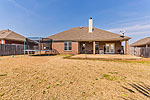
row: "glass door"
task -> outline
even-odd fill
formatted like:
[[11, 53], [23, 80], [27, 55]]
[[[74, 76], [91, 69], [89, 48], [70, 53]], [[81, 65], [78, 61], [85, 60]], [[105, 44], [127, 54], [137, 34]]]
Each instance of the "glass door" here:
[[114, 43], [106, 43], [106, 53], [115, 53], [115, 47]]
[[98, 54], [99, 54], [99, 43], [95, 43], [95, 53]]
[[81, 46], [81, 54], [85, 54], [86, 53], [86, 49], [85, 44], [84, 42]]

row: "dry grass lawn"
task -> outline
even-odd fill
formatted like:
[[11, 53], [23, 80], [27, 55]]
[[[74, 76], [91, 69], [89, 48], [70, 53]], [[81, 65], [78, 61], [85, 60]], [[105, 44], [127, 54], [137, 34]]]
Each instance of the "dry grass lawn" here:
[[0, 100], [58, 100], [149, 100], [150, 98], [150, 59], [144, 59], [140, 61], [112, 61], [92, 60], [70, 59], [63, 59], [63, 56], [31, 56], [15, 56], [14, 58], [10, 57], [0, 57]]

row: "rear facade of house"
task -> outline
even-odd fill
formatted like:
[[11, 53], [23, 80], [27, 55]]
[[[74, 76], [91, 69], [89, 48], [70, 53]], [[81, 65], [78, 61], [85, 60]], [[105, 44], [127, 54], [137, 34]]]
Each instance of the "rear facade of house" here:
[[[123, 48], [120, 41], [106, 41], [108, 42], [104, 41], [100, 41], [102, 42], [96, 41], [97, 42], [93, 41], [95, 42], [89, 41], [80, 41], [82, 42], [78, 41], [54, 41], [53, 46], [56, 51], [61, 54], [94, 54], [92, 53], [96, 54], [103, 54], [104, 52], [104, 47], [106, 51], [105, 50], [105, 54], [116, 54], [118, 53], [119, 55], [119, 51], [117, 50], [122, 50]], [[95, 53], [93, 51], [93, 47], [94, 49], [93, 45], [95, 44]]]
[[[128, 39], [129, 41], [130, 37], [125, 36], [110, 32], [106, 31], [96, 28], [93, 27], [93, 20], [91, 17], [89, 20], [89, 27], [76, 27], [57, 34], [53, 35], [47, 38], [53, 39], [53, 46], [54, 50], [60, 54], [118, 54], [122, 52], [126, 54], [128, 54]], [[125, 46], [126, 47], [122, 46], [122, 42], [125, 41]]]

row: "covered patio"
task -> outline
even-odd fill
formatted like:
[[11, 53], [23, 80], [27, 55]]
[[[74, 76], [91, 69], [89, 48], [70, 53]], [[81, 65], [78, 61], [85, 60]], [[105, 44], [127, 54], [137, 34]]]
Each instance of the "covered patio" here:
[[[79, 53], [82, 54], [124, 54], [128, 55], [129, 45], [128, 40], [114, 40], [112, 41], [108, 40], [106, 41], [80, 41], [79, 44]], [[122, 42], [125, 41], [125, 46], [122, 45]]]

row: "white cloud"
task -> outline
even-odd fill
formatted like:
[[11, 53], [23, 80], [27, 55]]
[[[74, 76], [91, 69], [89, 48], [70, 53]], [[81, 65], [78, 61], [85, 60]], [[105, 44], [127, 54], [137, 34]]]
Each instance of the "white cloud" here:
[[139, 35], [146, 34], [150, 34], [150, 31], [141, 31], [137, 32], [129, 32], [126, 34], [131, 35]]
[[30, 10], [26, 8], [22, 5], [20, 4], [15, 0], [7, 0], [10, 2], [16, 7], [20, 9], [29, 14], [36, 15], [35, 13]]
[[110, 29], [107, 31], [116, 32], [117, 33], [121, 31], [119, 30], [125, 30], [127, 34], [130, 34], [128, 35], [133, 34], [141, 34], [150, 33], [150, 24], [145, 24], [147, 25], [135, 25], [121, 28], [116, 28]]
[[108, 24], [102, 25], [105, 26], [118, 26], [131, 25], [139, 24], [143, 23], [144, 24], [145, 23], [146, 24], [150, 22], [149, 18], [150, 20], [150, 16], [141, 16], [143, 17], [138, 17], [134, 18], [126, 19], [113, 22], [112, 22]]
[[17, 4], [16, 0], [7, 0], [14, 4], [14, 6], [18, 7], [18, 8], [22, 9], [27, 12], [28, 12], [28, 9], [27, 9], [18, 3]]
[[[16, 7], [20, 9], [24, 12], [29, 15], [32, 15], [42, 19], [47, 19], [47, 17], [42, 16], [37, 13], [36, 13], [31, 9], [26, 8], [25, 5], [23, 5], [19, 4], [16, 0], [7, 0], [10, 2]], [[35, 0], [31, 0], [31, 1], [35, 6], [35, 4], [38, 5], [38, 2]], [[20, 1], [21, 1], [22, 0], [20, 0]]]

